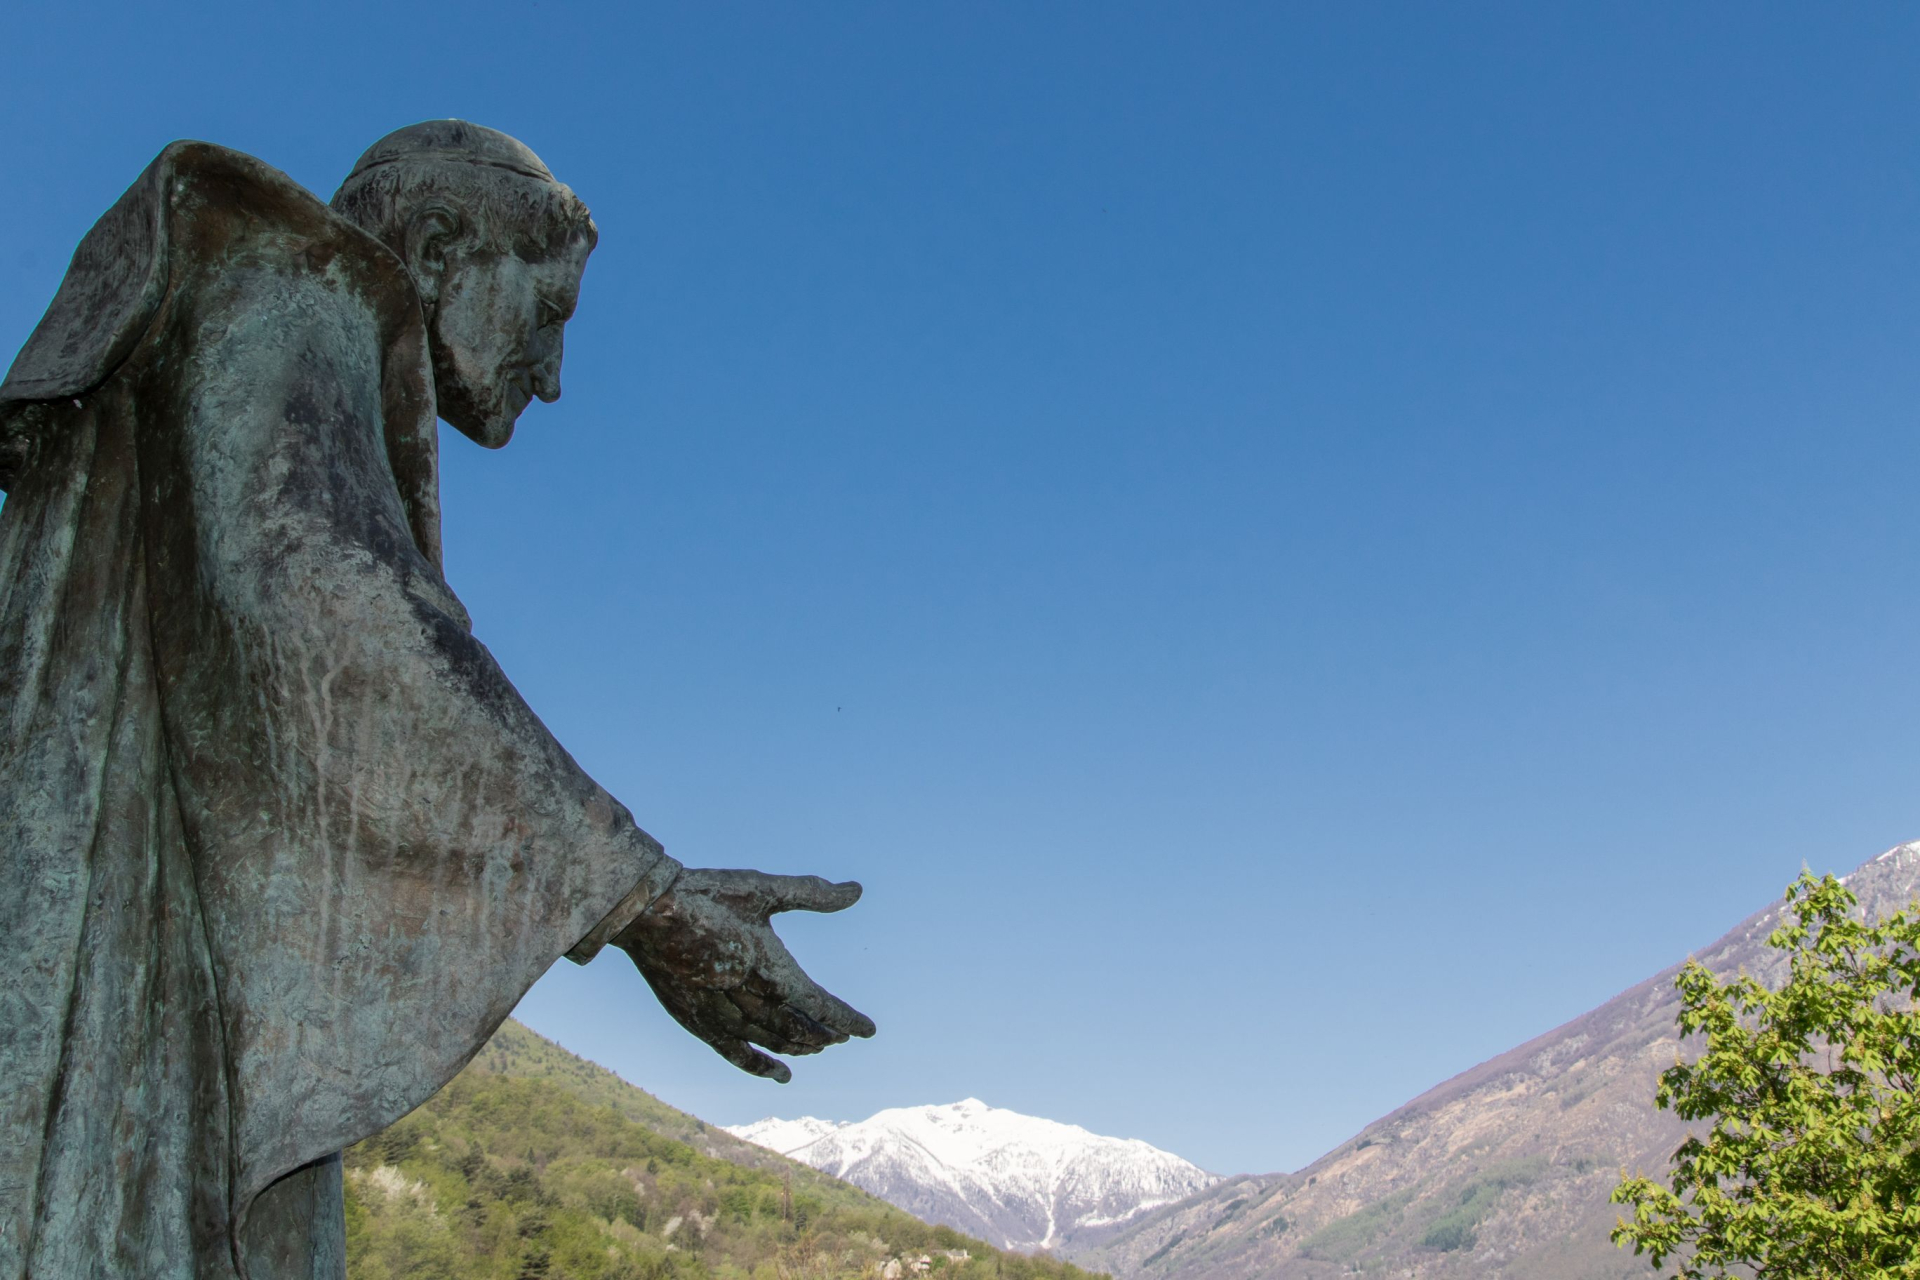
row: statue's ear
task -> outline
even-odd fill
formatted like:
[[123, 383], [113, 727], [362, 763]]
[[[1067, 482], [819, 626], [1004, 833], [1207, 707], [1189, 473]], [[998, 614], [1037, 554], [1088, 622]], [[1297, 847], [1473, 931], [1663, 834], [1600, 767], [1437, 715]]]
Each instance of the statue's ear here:
[[436, 305], [450, 255], [466, 247], [474, 238], [470, 220], [445, 204], [431, 204], [414, 213], [407, 223], [404, 235], [403, 258], [423, 301], [430, 310]]

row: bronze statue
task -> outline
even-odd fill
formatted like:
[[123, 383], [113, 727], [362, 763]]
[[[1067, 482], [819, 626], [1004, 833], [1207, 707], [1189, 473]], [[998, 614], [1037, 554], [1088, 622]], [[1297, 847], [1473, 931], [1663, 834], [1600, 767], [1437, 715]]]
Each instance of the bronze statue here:
[[468, 123], [440, 120], [397, 131], [368, 150], [329, 206], [256, 158], [196, 141], [169, 145], [87, 236], [0, 391], [0, 1002], [0, 1278], [342, 1276], [341, 1151], [405, 1115], [453, 1076], [553, 961], [623, 948], [674, 1017], [744, 1071], [785, 1081], [788, 1068], [752, 1046], [802, 1055], [874, 1030], [870, 1021], [807, 979], [767, 923], [773, 912], [846, 908], [860, 886], [742, 871], [684, 870], [551, 737], [477, 639], [440, 569], [435, 416], [490, 448], [505, 444], [530, 397], [558, 398], [563, 335], [597, 231], [584, 205], [518, 141]]

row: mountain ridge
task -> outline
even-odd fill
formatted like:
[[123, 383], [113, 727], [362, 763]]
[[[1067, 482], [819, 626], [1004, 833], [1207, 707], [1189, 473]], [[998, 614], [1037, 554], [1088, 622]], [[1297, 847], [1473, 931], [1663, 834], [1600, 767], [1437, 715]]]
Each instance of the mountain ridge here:
[[[1357, 1270], [1430, 1280], [1524, 1276], [1531, 1280], [1625, 1280], [1647, 1274], [1646, 1261], [1613, 1247], [1607, 1236], [1618, 1214], [1607, 1198], [1623, 1167], [1662, 1173], [1687, 1127], [1652, 1104], [1658, 1075], [1684, 1052], [1676, 1031], [1678, 962], [1577, 1017], [1442, 1082], [1382, 1116], [1296, 1173], [1237, 1176], [1145, 1216], [1092, 1247], [1066, 1250], [1066, 1255], [1127, 1280], [1319, 1280]], [[1920, 888], [1920, 842], [1892, 848], [1845, 876], [1864, 916], [1880, 916], [1908, 905]], [[1694, 955], [1721, 975], [1744, 968], [1765, 982], [1777, 982], [1786, 966], [1764, 941], [1781, 919], [1783, 903], [1776, 900]]]
[[992, 1239], [1004, 1247], [1025, 1250], [1088, 1246], [1145, 1212], [1183, 1198], [1217, 1181], [1214, 1175], [1143, 1141], [1095, 1134], [1081, 1126], [1028, 1116], [970, 1098], [951, 1104], [885, 1109], [860, 1122], [775, 1118], [729, 1128], [730, 1134], [760, 1143], [863, 1188], [920, 1217]]

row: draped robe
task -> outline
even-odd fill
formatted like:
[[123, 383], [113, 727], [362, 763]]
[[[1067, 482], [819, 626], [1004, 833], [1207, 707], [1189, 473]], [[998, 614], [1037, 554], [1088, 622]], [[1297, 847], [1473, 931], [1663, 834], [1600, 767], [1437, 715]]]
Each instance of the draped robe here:
[[584, 959], [667, 886], [678, 865], [558, 746], [478, 641], [440, 571], [433, 386], [419, 297], [396, 257], [273, 168], [207, 143], [167, 148], [85, 238], [55, 299], [0, 392], [0, 839], [0, 1280], [109, 1276], [255, 1279], [343, 1275], [340, 1150], [404, 1116], [454, 1075], [556, 958]]

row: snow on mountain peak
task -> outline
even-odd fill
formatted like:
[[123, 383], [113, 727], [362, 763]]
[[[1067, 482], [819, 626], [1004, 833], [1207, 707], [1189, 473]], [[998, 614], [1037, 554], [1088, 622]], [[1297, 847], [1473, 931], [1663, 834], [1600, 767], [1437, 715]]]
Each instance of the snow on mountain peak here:
[[1047, 1248], [1109, 1230], [1149, 1209], [1186, 1197], [1218, 1180], [1180, 1158], [1138, 1140], [1103, 1137], [1082, 1128], [991, 1106], [974, 1097], [950, 1104], [886, 1109], [861, 1122], [770, 1118], [727, 1131], [847, 1180], [921, 1217], [1018, 1249]]
[[769, 1117], [747, 1125], [727, 1127], [727, 1131], [749, 1142], [798, 1158], [796, 1153], [814, 1141], [843, 1127], [841, 1123], [804, 1116], [794, 1120]]

